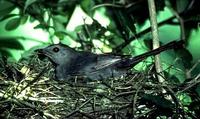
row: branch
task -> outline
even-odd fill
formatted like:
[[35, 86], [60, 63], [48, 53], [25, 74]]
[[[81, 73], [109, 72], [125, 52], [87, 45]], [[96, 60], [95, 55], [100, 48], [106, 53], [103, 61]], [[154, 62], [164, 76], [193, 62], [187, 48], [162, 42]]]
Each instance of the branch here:
[[[150, 17], [151, 28], [152, 32], [153, 44], [153, 49], [155, 49], [159, 47], [160, 45], [159, 40], [158, 29], [156, 15], [155, 1], [153, 0], [148, 0], [148, 5]], [[159, 55], [156, 55], [155, 58], [155, 64], [156, 72], [160, 73], [161, 71], [162, 73], [162, 68], [160, 59]], [[165, 80], [162, 75], [164, 74], [160, 74], [159, 76], [158, 74], [158, 81], [160, 82], [164, 82]]]

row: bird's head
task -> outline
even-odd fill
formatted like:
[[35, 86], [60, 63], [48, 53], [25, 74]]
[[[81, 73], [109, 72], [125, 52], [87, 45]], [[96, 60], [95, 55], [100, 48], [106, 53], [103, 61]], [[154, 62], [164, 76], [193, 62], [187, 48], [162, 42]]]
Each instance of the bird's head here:
[[42, 49], [39, 49], [35, 51], [40, 55], [43, 55], [49, 58], [51, 61], [57, 65], [62, 64], [68, 62], [69, 59], [70, 61], [72, 57], [73, 58], [75, 54], [76, 51], [75, 50], [71, 48], [66, 45], [62, 44], [55, 44], [48, 46]]

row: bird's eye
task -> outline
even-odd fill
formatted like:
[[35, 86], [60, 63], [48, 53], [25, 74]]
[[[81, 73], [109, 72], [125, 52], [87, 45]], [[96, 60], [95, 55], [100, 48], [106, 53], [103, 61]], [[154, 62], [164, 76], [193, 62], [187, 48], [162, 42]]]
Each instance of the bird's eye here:
[[58, 52], [60, 50], [58, 49], [60, 48], [57, 47], [53, 48], [54, 53], [55, 52]]

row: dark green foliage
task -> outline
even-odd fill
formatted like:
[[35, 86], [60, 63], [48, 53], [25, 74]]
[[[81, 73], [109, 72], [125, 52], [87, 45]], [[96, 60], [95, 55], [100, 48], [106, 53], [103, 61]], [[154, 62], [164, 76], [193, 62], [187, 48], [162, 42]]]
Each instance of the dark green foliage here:
[[173, 9], [177, 10], [177, 13], [179, 13], [181, 18], [182, 19], [184, 23], [184, 27], [186, 40], [187, 41], [190, 34], [193, 29], [197, 29], [199, 25], [198, 25], [200, 21], [199, 17], [200, 13], [200, 4], [199, 0], [168, 0], [170, 1], [172, 6], [173, 6]]
[[174, 104], [170, 101], [165, 99], [165, 98], [158, 95], [158, 96], [151, 95], [149, 94], [144, 94], [146, 95], [142, 96], [142, 100], [146, 101], [145, 102], [149, 103], [149, 105], [155, 105], [159, 108], [172, 109], [174, 108]]
[[15, 49], [22, 50], [24, 49], [21, 43], [20, 43], [14, 38], [0, 38], [0, 47], [3, 48], [11, 48]]
[[94, 12], [92, 9], [95, 5], [95, 0], [81, 0], [80, 5], [83, 10], [89, 15], [92, 16]]
[[12, 56], [10, 52], [7, 50], [9, 49], [24, 50], [23, 46], [17, 39], [13, 38], [0, 38], [0, 54], [2, 54], [4, 56]]
[[20, 18], [12, 18], [12, 19], [8, 21], [5, 27], [6, 30], [8, 31], [15, 30], [20, 24]]
[[12, 56], [12, 55], [8, 50], [0, 48], [0, 56]]
[[193, 59], [193, 58], [191, 54], [188, 50], [184, 48], [184, 49], [177, 50], [176, 52], [178, 55], [182, 60], [184, 67], [187, 69], [191, 68], [192, 64], [191, 63]]
[[1, 0], [0, 3], [1, 1], [0, 8], [0, 16], [2, 17], [9, 14], [13, 9], [14, 11], [15, 5], [11, 3], [10, 2], [5, 0]]

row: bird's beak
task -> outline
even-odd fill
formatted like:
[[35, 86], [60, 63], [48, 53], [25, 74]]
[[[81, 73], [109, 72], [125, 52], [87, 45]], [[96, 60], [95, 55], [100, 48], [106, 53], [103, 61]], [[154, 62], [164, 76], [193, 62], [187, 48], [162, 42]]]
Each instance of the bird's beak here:
[[43, 54], [43, 49], [39, 49], [35, 50], [35, 52], [39, 54]]
[[43, 60], [46, 56], [44, 50], [42, 49], [38, 49], [34, 51], [37, 53], [39, 59]]

